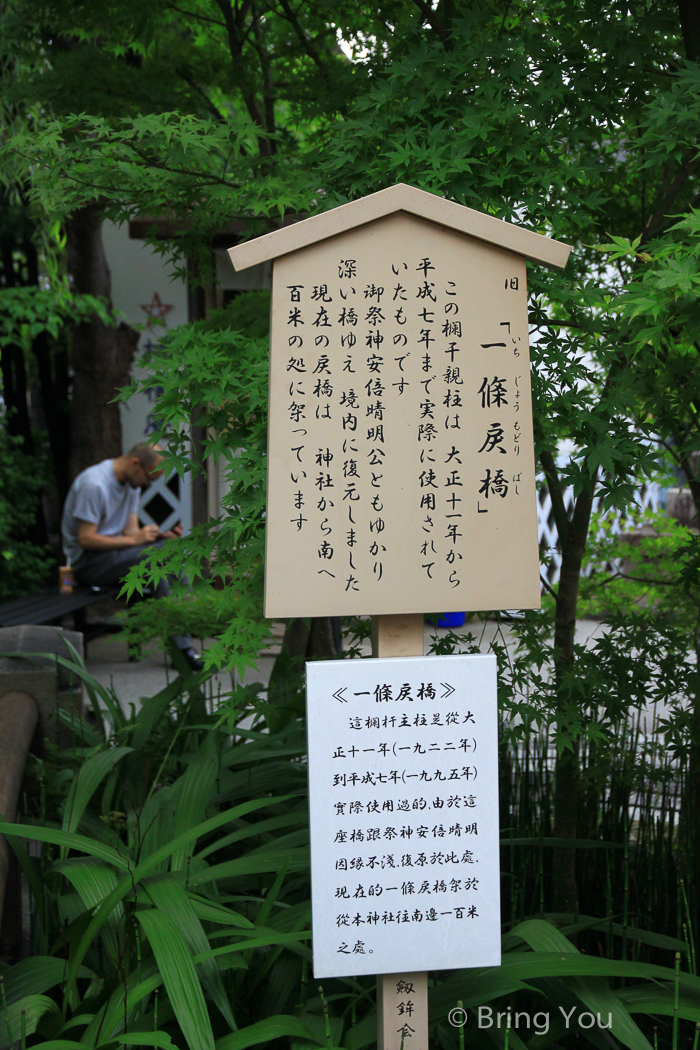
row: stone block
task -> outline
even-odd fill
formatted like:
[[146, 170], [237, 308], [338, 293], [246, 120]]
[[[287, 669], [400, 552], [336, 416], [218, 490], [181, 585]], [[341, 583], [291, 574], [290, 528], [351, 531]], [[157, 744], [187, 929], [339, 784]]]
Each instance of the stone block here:
[[[57, 718], [57, 707], [80, 716], [83, 708], [83, 689], [81, 680], [49, 656], [36, 656], [37, 653], [59, 655], [71, 660], [72, 656], [66, 641], [83, 657], [83, 637], [80, 633], [55, 627], [27, 625], [0, 629], [0, 704], [3, 694], [15, 691], [26, 692], [34, 698], [40, 710], [39, 732], [42, 739], [46, 737], [53, 743], [68, 747], [70, 743], [70, 731], [60, 728]], [[9, 653], [24, 653], [21, 657], [2, 655]]]
[[666, 491], [666, 513], [684, 525], [693, 528], [698, 528], [698, 518], [690, 489], [686, 488], [671, 488]]

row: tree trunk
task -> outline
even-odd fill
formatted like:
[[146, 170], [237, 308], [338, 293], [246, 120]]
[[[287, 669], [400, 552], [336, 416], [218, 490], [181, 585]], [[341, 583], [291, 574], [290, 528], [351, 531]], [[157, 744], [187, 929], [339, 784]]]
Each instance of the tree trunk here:
[[[577, 701], [570, 693], [567, 682], [574, 660], [574, 647], [580, 574], [585, 552], [597, 475], [591, 477], [590, 491], [579, 493], [570, 521], [566, 514], [560, 485], [553, 457], [545, 452], [540, 456], [550, 492], [562, 555], [562, 562], [556, 600], [554, 640], [554, 667], [556, 691], [556, 746], [554, 802], [554, 837], [571, 841], [576, 838], [580, 782], [578, 745], [563, 747], [563, 739], [567, 731], [568, 713]], [[576, 848], [569, 844], [553, 850], [553, 901], [555, 911], [569, 913], [577, 911]]]
[[678, 7], [682, 36], [687, 60], [693, 62], [700, 61], [700, 6], [696, 0], [678, 0]]
[[34, 339], [33, 348], [37, 366], [41, 409], [46, 427], [55, 479], [59, 506], [63, 506], [70, 484], [69, 462], [70, 458], [70, 385], [68, 352], [66, 346], [52, 341], [47, 332], [42, 332]]
[[[22, 438], [22, 451], [30, 456], [36, 452], [30, 411], [28, 377], [24, 350], [21, 345], [10, 344], [0, 348], [0, 373], [2, 377], [2, 395], [6, 411], [3, 424], [9, 435]], [[4, 287], [11, 288], [25, 285], [21, 267], [15, 268], [15, 252], [19, 246], [12, 236], [2, 238], [0, 249], [0, 268]], [[46, 521], [38, 499], [34, 519], [27, 522], [24, 537], [38, 546], [43, 546], [49, 541]]]
[[[138, 339], [138, 333], [127, 325], [107, 326], [97, 317], [74, 328], [72, 362], [74, 375], [72, 385], [70, 478], [74, 477], [87, 467], [106, 458], [114, 458], [122, 453], [122, 434], [119, 406], [113, 400], [120, 388], [127, 383]], [[103, 298], [111, 309], [111, 281], [101, 237], [101, 216], [97, 206], [89, 206], [74, 213], [68, 223], [68, 266], [76, 293], [87, 293]]]
[[2, 377], [2, 392], [7, 414], [5, 425], [8, 433], [16, 437], [21, 437], [23, 451], [29, 454], [35, 452], [28, 405], [27, 377], [23, 349], [19, 346], [11, 344], [3, 347], [0, 351], [0, 358]]
[[[562, 736], [566, 729], [565, 719], [569, 698], [566, 685], [566, 675], [572, 666], [576, 624], [576, 610], [581, 566], [585, 545], [585, 537], [582, 544], [566, 542], [567, 536], [562, 543], [562, 563], [556, 603], [554, 640], [555, 652], [554, 670], [557, 690], [555, 782], [554, 793], [554, 837], [569, 840], [577, 838], [577, 820], [579, 789], [579, 755], [578, 746], [562, 748]], [[571, 845], [553, 849], [554, 911], [570, 913], [577, 911], [576, 848]]]
[[287, 624], [280, 654], [276, 658], [269, 683], [268, 698], [270, 702], [283, 706], [292, 702], [303, 686], [304, 665], [307, 659], [331, 659], [336, 653], [330, 616], [307, 619], [296, 618], [290, 619]]
[[[192, 456], [194, 462], [200, 465], [200, 469], [196, 473], [193, 469], [190, 475], [191, 479], [191, 494], [192, 522], [193, 526], [206, 525], [209, 520], [209, 502], [207, 460], [205, 453], [205, 441], [207, 434], [205, 427], [194, 422], [191, 428]], [[195, 419], [201, 416], [202, 409], [196, 411]]]
[[[57, 501], [59, 512], [67, 495], [70, 483], [69, 468], [70, 446], [70, 381], [68, 343], [65, 335], [54, 341], [47, 331], [42, 331], [34, 338], [32, 347], [36, 363], [41, 420], [40, 427], [46, 427], [56, 486]], [[38, 252], [32, 241], [27, 239], [22, 246], [26, 258], [28, 284], [37, 287], [40, 281]]]
[[[4, 424], [9, 434], [22, 438], [23, 452], [31, 454], [35, 451], [29, 409], [27, 375], [23, 347], [13, 344], [8, 344], [0, 349], [0, 364], [3, 388], [3, 400], [8, 414]], [[14, 238], [8, 236], [2, 238], [0, 245], [0, 265], [2, 272], [2, 282], [5, 288], [13, 288], [22, 283], [16, 271], [14, 254], [18, 246]]]

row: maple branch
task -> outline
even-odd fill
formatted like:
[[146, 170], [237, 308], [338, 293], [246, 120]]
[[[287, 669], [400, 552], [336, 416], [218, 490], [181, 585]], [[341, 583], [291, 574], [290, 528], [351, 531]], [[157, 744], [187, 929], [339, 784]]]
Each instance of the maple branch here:
[[668, 214], [678, 195], [695, 172], [700, 159], [696, 149], [686, 156], [675, 177], [661, 197], [647, 222], [641, 237], [640, 246], [646, 243], [663, 230], [670, 220]]
[[552, 509], [560, 541], [565, 537], [569, 522], [564, 502], [557, 470], [553, 456], [550, 451], [543, 451], [540, 455], [540, 460], [546, 480], [552, 503]]
[[448, 37], [435, 12], [425, 0], [414, 0], [415, 5], [418, 7], [422, 14], [424, 19], [436, 33], [443, 44], [447, 47]]
[[320, 55], [306, 34], [297, 17], [287, 0], [279, 0], [281, 8], [284, 12], [287, 19], [292, 26], [299, 40], [307, 54], [317, 66], [326, 80], [328, 80], [328, 71]]

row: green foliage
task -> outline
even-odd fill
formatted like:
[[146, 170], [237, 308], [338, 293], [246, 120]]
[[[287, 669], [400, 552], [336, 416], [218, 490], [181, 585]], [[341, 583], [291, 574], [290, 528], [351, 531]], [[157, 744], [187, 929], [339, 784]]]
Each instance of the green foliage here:
[[91, 295], [78, 295], [71, 293], [66, 285], [53, 291], [31, 286], [19, 288], [0, 288], [0, 346], [15, 344], [29, 350], [33, 341], [39, 334], [46, 333], [55, 340], [67, 326], [89, 320], [96, 316], [106, 324], [113, 324], [113, 319], [102, 301]]
[[[165, 5], [145, 11], [136, 0], [104, 0], [94, 5], [50, 0], [38, 15], [34, 5], [16, 0], [7, 11], [3, 27], [5, 44], [22, 58], [22, 68], [15, 73], [10, 99], [40, 97], [58, 112], [77, 112], [88, 98], [90, 111], [108, 117], [176, 109], [225, 120], [232, 108], [241, 109], [252, 128], [258, 122], [269, 135], [277, 126], [288, 140], [303, 136], [310, 121], [323, 121], [368, 79], [364, 66], [353, 67], [336, 46], [336, 27], [342, 27], [346, 38], [356, 29], [377, 35], [372, 47], [378, 51], [387, 34], [386, 17], [396, 25], [402, 15], [400, 3], [384, 4], [381, 10], [358, 10], [352, 3], [314, 3], [291, 9], [283, 4], [232, 9], [206, 0], [195, 0], [186, 7]], [[275, 113], [265, 112], [266, 96], [278, 103]], [[41, 44], [48, 60], [40, 63], [37, 52]], [[76, 42], [74, 47], [64, 47], [62, 37]]]
[[[574, 644], [574, 660], [558, 682], [553, 675], [553, 611], [527, 612], [516, 621], [504, 623], [499, 614], [493, 614], [498, 624], [488, 645], [483, 637], [494, 622], [482, 621], [480, 636], [470, 629], [466, 635], [448, 632], [432, 641], [430, 654], [477, 653], [489, 649], [498, 659], [499, 706], [503, 716], [501, 734], [510, 747], [526, 746], [528, 739], [551, 733], [555, 719], [559, 719], [558, 747], [570, 749], [577, 740], [587, 747], [601, 748], [596, 757], [603, 775], [607, 769], [606, 748], [612, 753], [623, 723], [636, 718], [641, 711], [665, 710], [676, 713], [666, 725], [666, 730], [676, 741], [679, 749], [687, 753], [690, 741], [678, 712], [695, 696], [700, 682], [694, 661], [689, 656], [689, 628], [682, 616], [662, 616], [652, 610], [630, 604], [628, 595], [618, 595], [619, 605], [607, 609], [607, 618], [591, 639]], [[557, 694], [568, 696], [566, 704], [557, 705]], [[697, 605], [689, 603], [689, 611], [697, 618]]]
[[[700, 212], [692, 208], [686, 218], [672, 225], [663, 241], [653, 241], [638, 270], [637, 278], [618, 299], [613, 308], [622, 320], [622, 330], [631, 347], [634, 360], [632, 381], [639, 397], [638, 418], [650, 430], [661, 447], [665, 459], [684, 471], [691, 485], [697, 480], [697, 470], [692, 467], [692, 457], [700, 448], [697, 405], [700, 388], [698, 368], [698, 351], [700, 336]], [[695, 92], [700, 91], [700, 76], [696, 75]], [[619, 249], [629, 253], [633, 246], [626, 244]], [[694, 495], [697, 501], [700, 491], [695, 490]]]
[[[153, 23], [148, 30], [130, 4], [113, 20], [109, 4], [81, 23], [77, 9], [51, 13], [65, 27], [72, 23], [85, 49], [103, 47], [108, 63], [132, 46], [142, 65], [125, 77], [148, 78], [166, 62], [167, 40], [179, 53], [183, 17], [193, 32], [189, 83], [200, 83], [200, 100], [179, 109], [126, 105], [122, 115], [95, 110], [55, 117], [17, 130], [2, 154], [7, 165], [31, 165], [31, 198], [57, 216], [86, 203], [100, 201], [111, 216], [124, 219], [133, 212], [172, 217], [179, 229], [174, 244], [180, 256], [200, 257], [214, 233], [233, 218], [248, 220], [251, 232], [262, 232], [277, 213], [323, 208], [402, 180], [574, 242], [578, 250], [565, 277], [530, 273], [536, 368], [535, 396], [537, 453], [553, 455], [562, 439], [575, 442], [567, 467], [547, 479], [552, 488], [571, 484], [587, 497], [597, 488], [607, 503], [621, 506], [631, 499], [636, 478], [652, 469], [652, 453], [642, 439], [649, 428], [649, 412], [640, 413], [625, 356], [626, 326], [611, 305], [619, 290], [620, 274], [604, 264], [591, 246], [607, 236], [629, 236], [629, 224], [644, 228], [644, 200], [655, 198], [656, 208], [644, 240], [666, 233], [669, 224], [666, 191], [669, 164], [678, 163], [684, 172], [672, 203], [678, 209], [691, 200], [695, 185], [692, 152], [698, 137], [697, 68], [681, 61], [677, 19], [670, 5], [656, 4], [631, 16], [600, 0], [568, 4], [548, 2], [518, 2], [503, 13], [483, 4], [445, 6], [431, 18], [405, 15], [387, 5], [373, 14], [363, 10], [357, 26], [343, 6], [333, 12], [347, 38], [368, 40], [372, 28], [378, 35], [369, 60], [382, 74], [366, 77], [364, 67], [330, 57], [328, 11], [312, 4], [303, 8], [301, 36], [283, 5], [267, 21], [272, 63], [287, 63], [276, 47], [291, 28], [304, 63], [295, 67], [292, 108], [273, 107], [274, 118], [256, 122], [251, 92], [265, 94], [264, 78], [254, 73], [248, 41], [241, 43], [236, 78], [224, 71], [223, 57], [233, 45], [202, 3]], [[331, 100], [316, 77], [319, 72], [333, 87], [340, 122], [325, 107], [324, 118], [302, 130], [294, 121], [300, 85], [313, 85], [316, 99]], [[304, 32], [323, 23], [323, 48], [314, 56]], [[45, 73], [43, 55], [31, 88], [59, 81], [57, 72]], [[242, 92], [241, 103], [225, 111], [213, 84], [218, 92]], [[384, 33], [375, 22], [388, 21], [395, 34], [380, 60]], [[182, 74], [172, 66], [174, 98], [182, 102]], [[29, 11], [17, 3], [13, 25], [24, 25]], [[206, 61], [217, 54], [204, 90]]]
[[[697, 559], [691, 538], [643, 553], [638, 570], [621, 580], [605, 565], [613, 557], [611, 526], [596, 521], [585, 598], [611, 614], [624, 613], [591, 649], [574, 644], [580, 567], [585, 563], [592, 501], [626, 513], [642, 482], [673, 462], [682, 468], [700, 506], [700, 484], [691, 454], [700, 448], [698, 401], [698, 143], [700, 139], [700, 86], [697, 63], [687, 61], [677, 8], [662, 0], [621, 5], [602, 0], [517, 0], [506, 5], [453, 3], [375, 6], [304, 4], [291, 19], [288, 4], [239, 7], [240, 20], [226, 23], [227, 3], [158, 8], [144, 15], [134, 4], [48, 5], [49, 33], [18, 0], [3, 30], [24, 59], [5, 68], [9, 96], [37, 100], [11, 119], [0, 160], [48, 226], [90, 202], [117, 220], [137, 213], [166, 217], [177, 232], [172, 243], [151, 238], [158, 247], [207, 265], [212, 237], [234, 219], [258, 235], [287, 214], [319, 211], [402, 180], [573, 244], [575, 251], [564, 275], [529, 267], [536, 453], [549, 490], [565, 570], [542, 614], [527, 613], [515, 629], [517, 652], [500, 643], [502, 703], [515, 718], [509, 725], [513, 746], [538, 726], [556, 736], [556, 752], [571, 763], [557, 778], [557, 813], [572, 829], [582, 817], [575, 758], [590, 747], [603, 768], [621, 718], [654, 696], [674, 709], [668, 742], [699, 757], [697, 684], [685, 655], [696, 643]], [[203, 452], [221, 463], [229, 489], [221, 519], [168, 546], [129, 580], [130, 591], [166, 573], [189, 573], [195, 589], [168, 602], [141, 607], [132, 622], [141, 633], [164, 633], [176, 626], [219, 637], [207, 658], [211, 664], [250, 665], [266, 633], [261, 608], [264, 509], [267, 352], [262, 318], [243, 296], [228, 314], [168, 335], [148, 364], [144, 386], [163, 386], [159, 412], [172, 466], [192, 470], [188, 429], [195, 423], [208, 429]], [[90, 97], [76, 106], [80, 71], [98, 67], [104, 58], [106, 91], [90, 80]], [[347, 64], [335, 47], [335, 31], [368, 50], [366, 63]], [[56, 28], [79, 44], [61, 55]], [[568, 513], [563, 494], [572, 485], [576, 504]], [[697, 860], [689, 859], [689, 881], [696, 887]]]
[[684, 649], [692, 647], [700, 608], [700, 585], [698, 537], [695, 532], [664, 514], [646, 512], [630, 517], [626, 529], [620, 533], [618, 523], [602, 516], [594, 517], [585, 574], [581, 586], [581, 613], [597, 617], [622, 617], [633, 614], [651, 621], [668, 623], [685, 632]]
[[254, 330], [264, 328], [261, 312], [268, 295], [261, 293], [250, 302], [235, 300], [232, 309], [204, 322], [182, 326], [162, 338], [148, 360], [148, 378], [134, 383], [122, 396], [155, 384], [163, 388], [157, 407], [162, 436], [167, 437], [167, 463], [178, 470], [201, 469], [201, 464], [192, 464], [189, 431], [192, 420], [207, 428], [203, 454], [220, 463], [228, 491], [223, 501], [225, 516], [198, 527], [180, 541], [170, 543], [131, 572], [126, 593], [142, 590], [145, 583], [170, 574], [187, 574], [195, 592], [182, 591], [172, 600], [142, 605], [132, 617], [132, 630], [141, 637], [187, 629], [199, 636], [217, 635], [217, 643], [205, 652], [210, 665], [233, 663], [242, 672], [253, 660], [269, 633], [262, 618], [262, 588], [267, 431], [268, 340], [249, 337], [229, 328], [230, 315]]
[[[31, 0], [11, 0], [0, 28], [3, 51], [15, 58], [2, 69], [7, 129], [2, 156], [3, 175], [23, 184], [35, 210], [47, 221], [64, 219], [73, 209], [95, 202], [109, 217], [126, 219], [135, 213], [174, 218], [176, 255], [196, 260], [205, 274], [209, 271], [208, 247], [212, 236], [232, 221], [310, 208], [315, 187], [299, 170], [299, 157], [317, 142], [385, 60], [385, 43], [390, 34], [421, 21], [396, 0], [371, 9], [344, 0], [331, 7], [323, 0], [292, 7], [286, 3], [234, 6], [214, 0], [196, 0], [185, 7], [159, 4], [156, 14], [134, 0], [104, 0], [92, 5], [51, 1], [39, 12]], [[337, 45], [338, 32], [367, 49], [369, 62], [351, 63]], [[154, 236], [155, 247], [170, 253], [174, 244], [164, 245]], [[270, 224], [257, 222], [253, 227], [262, 233]]]
[[43, 484], [43, 473], [38, 458], [27, 455], [21, 449], [21, 440], [11, 436], [4, 427], [5, 420], [0, 418], [0, 602], [24, 596], [46, 586], [55, 567], [49, 551], [37, 546], [27, 538], [27, 532], [34, 520]]
[[251, 339], [265, 339], [269, 337], [270, 323], [270, 305], [271, 297], [269, 291], [251, 291], [239, 293], [223, 310], [214, 310], [205, 321], [198, 322], [197, 332], [219, 331], [229, 329], [238, 332]]
[[[611, 5], [595, 2], [574, 5], [535, 3], [510, 5], [505, 14], [484, 4], [443, 12], [448, 43], [439, 33], [407, 35], [391, 52], [391, 62], [345, 110], [343, 121], [323, 129], [323, 148], [313, 153], [313, 182], [304, 183], [304, 163], [284, 174], [287, 189], [324, 185], [324, 193], [314, 193], [317, 208], [326, 208], [401, 180], [574, 243], [575, 251], [563, 276], [529, 267], [536, 449], [552, 494], [561, 541], [568, 533], [562, 493], [568, 484], [584, 502], [599, 494], [604, 508], [627, 509], [642, 480], [658, 470], [657, 442], [682, 418], [691, 430], [672, 440], [677, 451], [697, 447], [695, 372], [690, 366], [678, 381], [696, 336], [694, 212], [677, 224], [664, 208], [669, 163], [690, 164], [700, 131], [697, 68], [679, 60], [680, 42], [674, 12], [662, 4], [630, 17]], [[518, 674], [534, 676], [527, 688], [542, 718], [558, 708], [562, 746], [569, 747], [589, 724], [598, 678], [581, 648], [566, 653], [570, 667], [552, 672], [559, 658], [551, 643], [553, 618], [527, 615], [528, 642]], [[240, 520], [261, 523], [262, 502], [250, 507], [251, 492], [262, 493], [263, 436], [236, 432], [235, 444], [251, 469], [234, 475], [227, 506], [237, 530]], [[200, 358], [182, 347], [176, 380], [186, 392], [179, 415], [174, 398], [161, 404], [165, 424], [182, 428], [194, 418], [196, 389], [202, 405], [214, 405], [213, 386], [200, 386]], [[242, 191], [261, 195], [245, 201], [249, 214], [292, 203], [264, 180]], [[167, 178], [185, 194], [196, 181], [194, 169], [203, 162], [194, 150], [186, 169], [171, 164]], [[674, 208], [691, 202], [696, 186], [692, 165], [679, 185]], [[237, 370], [244, 386], [247, 356], [228, 355], [224, 382]], [[165, 365], [155, 358], [147, 384], [173, 383]], [[233, 586], [248, 586], [251, 598], [262, 577], [245, 569]], [[642, 197], [655, 200], [654, 222], [646, 229]], [[261, 533], [238, 554], [245, 559], [261, 551]], [[631, 226], [636, 232], [631, 256], [619, 254]], [[210, 595], [211, 601], [235, 613], [227, 598]], [[88, 164], [97, 165], [78, 140], [76, 148]], [[659, 347], [670, 339], [674, 349], [661, 360]], [[260, 412], [265, 411], [262, 385], [255, 393]], [[230, 655], [225, 641], [216, 650], [217, 660]], [[562, 441], [571, 449], [565, 460], [557, 457]], [[586, 529], [576, 540], [584, 557]], [[167, 563], [174, 569], [180, 564], [172, 550]], [[128, 178], [147, 180], [145, 167]], [[208, 407], [202, 419], [215, 427]], [[212, 190], [214, 214], [219, 190]], [[266, 381], [261, 367], [256, 382]]]
[[[190, 254], [206, 269], [202, 253], [221, 227], [234, 219], [260, 214], [280, 213], [299, 204], [298, 191], [278, 175], [261, 167], [256, 147], [259, 133], [242, 114], [228, 123], [176, 112], [148, 113], [130, 118], [109, 119], [84, 113], [47, 119], [40, 128], [20, 126], [0, 150], [0, 165], [19, 167], [29, 161], [35, 166], [32, 178], [32, 198], [43, 211], [64, 220], [74, 209], [93, 203], [102, 203], [106, 216], [116, 221], [127, 221], [136, 208], [140, 213], [176, 218], [184, 231], [167, 246], [153, 237], [155, 249], [170, 254], [173, 250], [183, 261], [180, 275], [186, 277], [185, 255]], [[291, 176], [294, 164], [290, 158], [287, 175]]]
[[[66, 712], [59, 717], [72, 745], [33, 762], [34, 781], [42, 785], [36, 823], [21, 827], [5, 825], [34, 894], [33, 967], [21, 980], [28, 966], [2, 967], [8, 1004], [21, 1003], [8, 1017], [13, 1038], [24, 1008], [27, 1035], [38, 1030], [44, 1040], [61, 1039], [67, 1030], [79, 1046], [96, 1046], [116, 1038], [163, 1046], [186, 1044], [196, 1050], [211, 1048], [225, 1033], [255, 1022], [271, 995], [279, 1013], [295, 1003], [286, 975], [291, 969], [298, 982], [308, 959], [308, 843], [303, 725], [294, 719], [285, 731], [272, 735], [265, 730], [265, 707], [255, 687], [235, 692], [230, 705], [247, 724], [230, 737], [196, 678], [177, 679], [126, 717], [114, 695], [100, 686], [81, 665], [65, 661], [84, 682], [97, 719], [90, 723]], [[277, 1017], [278, 1032], [289, 1028], [315, 1042], [302, 1022]], [[17, 835], [45, 844], [30, 858]], [[33, 1011], [28, 996], [45, 996]], [[7, 1046], [7, 1031], [1, 1031], [0, 1045]]]
[[[620, 354], [620, 325], [607, 309], [618, 290], [618, 273], [603, 269], [587, 245], [620, 223], [620, 192], [634, 193], [640, 167], [650, 182], [663, 185], [662, 136], [667, 144], [675, 143], [675, 119], [682, 121], [686, 139], [700, 127], [696, 101], [696, 78], [682, 72], [673, 86], [675, 105], [662, 127], [657, 115], [664, 102], [657, 96], [655, 75], [644, 56], [654, 53], [658, 70], [675, 61], [670, 11], [657, 5], [642, 20], [628, 19], [610, 5], [510, 5], [504, 16], [484, 4], [460, 9], [451, 27], [452, 47], [425, 42], [397, 60], [372, 86], [331, 141], [322, 164], [334, 189], [326, 203], [336, 203], [402, 180], [575, 244], [576, 251], [563, 277], [529, 268], [536, 451], [555, 454], [562, 439], [572, 445], [572, 455], [547, 483], [557, 488], [572, 484], [577, 495], [598, 488], [606, 503], [623, 506], [632, 498], [636, 479], [654, 466]], [[651, 155], [630, 141], [631, 127], [647, 120], [657, 138]], [[623, 48], [631, 64], [609, 63], [613, 50]]]
[[[229, 726], [221, 725], [221, 698], [212, 696], [204, 676], [179, 677], [126, 716], [113, 692], [98, 685], [81, 663], [62, 660], [84, 683], [96, 717], [88, 721], [66, 712], [58, 715], [71, 743], [32, 761], [32, 813], [21, 824], [0, 824], [20, 862], [32, 894], [32, 958], [1, 969], [0, 1047], [32, 1035], [34, 1045], [76, 1050], [116, 1043], [196, 1050], [236, 1050], [292, 1037], [294, 1046], [361, 1049], [376, 1041], [374, 977], [324, 981], [323, 997], [310, 977], [311, 952], [305, 733], [301, 710], [289, 711], [285, 727], [273, 729], [259, 686], [233, 690], [228, 702]], [[430, 1031], [446, 1050], [457, 1048], [456, 1033], [446, 1018], [459, 1000], [471, 1012], [481, 1005], [548, 1010], [557, 1020], [552, 1036], [563, 1044], [583, 1033], [560, 1022], [559, 1007], [611, 1014], [612, 1037], [631, 1050], [649, 1050], [650, 1014], [694, 1023], [700, 1015], [700, 984], [687, 943], [648, 929], [584, 915], [549, 915], [521, 900], [505, 928], [502, 966], [436, 974], [430, 992]], [[551, 840], [524, 841], [505, 828], [504, 856], [519, 850], [536, 860]], [[623, 945], [622, 958], [595, 950], [601, 940]], [[469, 1020], [469, 1041], [488, 1046], [488, 1037]], [[682, 953], [682, 967], [667, 966], [670, 951]], [[521, 788], [506, 774], [502, 782], [507, 793]], [[602, 799], [608, 794], [602, 779], [597, 789]]]

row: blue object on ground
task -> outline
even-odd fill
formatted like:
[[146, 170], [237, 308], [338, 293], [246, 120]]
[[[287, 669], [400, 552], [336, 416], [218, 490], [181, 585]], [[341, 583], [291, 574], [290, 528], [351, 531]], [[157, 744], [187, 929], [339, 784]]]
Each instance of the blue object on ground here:
[[449, 628], [461, 627], [465, 624], [466, 612], [462, 612], [460, 613], [453, 613], [445, 614], [438, 619], [438, 627]]

